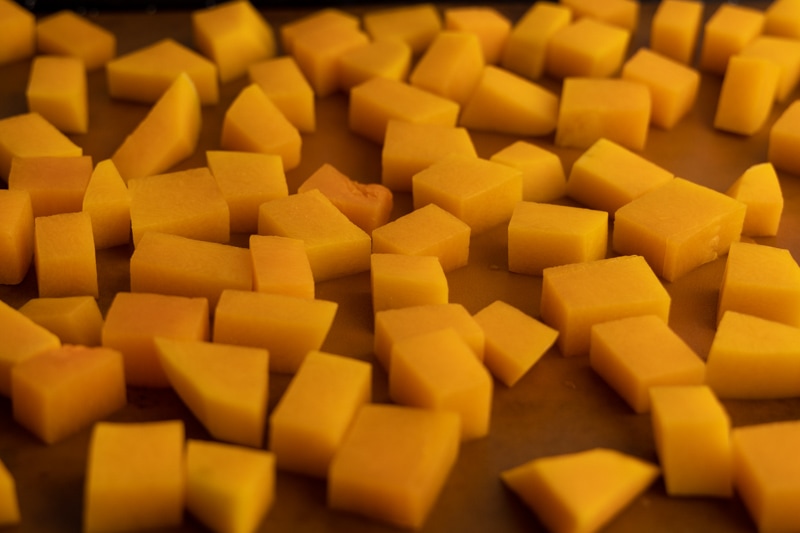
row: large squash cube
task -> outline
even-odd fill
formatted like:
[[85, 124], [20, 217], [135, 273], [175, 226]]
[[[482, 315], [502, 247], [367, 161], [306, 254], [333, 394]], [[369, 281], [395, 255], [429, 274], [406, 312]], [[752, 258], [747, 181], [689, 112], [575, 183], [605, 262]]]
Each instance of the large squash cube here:
[[773, 164], [776, 169], [786, 171], [793, 174], [800, 175], [800, 159], [796, 157], [797, 151], [800, 147], [800, 102], [795, 101], [789, 104], [772, 125], [769, 132], [767, 152], [767, 161]]
[[249, 239], [249, 248], [252, 262], [253, 280], [253, 290], [260, 292], [265, 292], [290, 295], [313, 299], [315, 295], [315, 283], [304, 241], [294, 238], [270, 235], [251, 235]]
[[434, 256], [419, 256], [400, 254], [377, 253], [371, 255], [371, 266], [370, 270], [373, 311], [376, 312], [388, 309], [419, 305], [447, 303], [449, 294], [448, 282], [439, 260]]
[[375, 9], [365, 12], [362, 18], [364, 27], [372, 40], [391, 39], [401, 40], [410, 46], [415, 57], [421, 55], [434, 40], [442, 28], [442, 20], [436, 7], [432, 4], [422, 3], [423, 4], [390, 7]]
[[480, 41], [483, 58], [486, 64], [497, 64], [507, 44], [512, 28], [512, 22], [503, 13], [491, 6], [454, 6], [443, 9], [443, 29], [453, 31], [469, 32], [476, 35]]
[[742, 230], [742, 234], [750, 237], [765, 236], [775, 236], [779, 229], [784, 206], [784, 200], [780, 182], [774, 166], [771, 162], [755, 164], [745, 170], [726, 191], [726, 194], [743, 203], [747, 206]]
[[292, 45], [292, 55], [317, 97], [329, 96], [338, 90], [342, 85], [339, 66], [339, 60], [344, 54], [370, 43], [369, 38], [366, 33], [357, 28], [344, 25], [331, 25], [328, 30], [302, 33], [295, 38]]
[[97, 163], [92, 173], [83, 198], [83, 211], [90, 214], [96, 250], [129, 244], [131, 240], [131, 219], [130, 208], [131, 204], [130, 191], [110, 158]]
[[1, 0], [0, 5], [0, 31], [4, 36], [3, 42], [0, 46], [0, 65], [11, 63], [15, 61], [32, 57], [36, 51], [36, 19], [34, 14], [13, 0]]
[[729, 59], [723, 80], [714, 118], [714, 127], [721, 130], [742, 135], [753, 135], [766, 123], [774, 104], [780, 77], [780, 67], [774, 61], [759, 57], [737, 54]]
[[618, 74], [626, 55], [631, 36], [631, 31], [590, 17], [583, 17], [557, 30], [551, 35], [546, 48], [545, 65], [545, 72], [554, 77], [561, 79], [572, 77], [606, 78]]
[[92, 296], [82, 296], [39, 298], [33, 298], [29, 300], [19, 308], [20, 312], [38, 324], [56, 334], [63, 344], [90, 346], [99, 346], [102, 340], [101, 336], [104, 319], [96, 299]]
[[16, 481], [14, 477], [3, 462], [0, 460], [0, 522], [3, 526], [18, 525], [21, 521], [21, 515], [19, 505]]
[[662, 0], [658, 5], [652, 19], [650, 29], [650, 49], [685, 65], [692, 65], [696, 52], [696, 47], [703, 19], [704, 3], [694, 0]]
[[83, 155], [83, 150], [37, 112], [29, 112], [0, 119], [0, 178], [7, 183], [12, 162], [15, 157], [24, 158], [43, 156], [66, 157], [74, 157]]
[[455, 101], [462, 105], [468, 102], [481, 75], [485, 63], [478, 37], [473, 33], [450, 31], [439, 32], [422, 56], [416, 63], [409, 77], [410, 84]]
[[34, 217], [29, 193], [25, 191], [18, 191], [0, 190], [0, 254], [4, 259], [0, 265], [0, 284], [9, 284], [13, 285], [21, 283], [27, 274], [33, 259], [34, 239]]
[[250, 82], [257, 84], [289, 121], [302, 133], [310, 133], [316, 130], [315, 98], [314, 91], [293, 56], [280, 56], [251, 64], [248, 68], [248, 77]]
[[752, 41], [740, 51], [740, 55], [764, 58], [773, 61], [779, 65], [780, 72], [775, 97], [776, 102], [781, 103], [788, 100], [800, 82], [800, 43], [795, 39], [765, 35], [761, 35]]
[[28, 191], [34, 216], [39, 217], [81, 211], [85, 193], [93, 171], [91, 156], [63, 156], [15, 157], [12, 161], [7, 187], [11, 190]]
[[374, 77], [382, 77], [402, 81], [406, 80], [412, 64], [412, 53], [409, 45], [404, 42], [395, 40], [378, 40], [347, 50], [338, 57], [338, 62], [340, 89], [349, 92], [352, 88], [365, 82]]
[[34, 259], [39, 297], [77, 296], [86, 295], [98, 297], [99, 293], [97, 263], [90, 216], [84, 212], [74, 212], [35, 218], [34, 241]]
[[740, 52], [745, 46], [762, 33], [765, 24], [766, 16], [764, 11], [751, 7], [732, 4], [720, 4], [705, 23], [703, 29], [703, 35], [698, 62], [701, 69], [707, 72], [720, 75], [725, 74], [729, 59]]
[[551, 151], [525, 140], [518, 140], [494, 153], [489, 157], [490, 161], [504, 164], [516, 168], [522, 172], [523, 185], [522, 200], [534, 202], [550, 202], [565, 196], [567, 182], [564, 167], [558, 155]]
[[500, 63], [502, 67], [529, 79], [535, 80], [541, 78], [545, 71], [548, 44], [554, 34], [572, 22], [572, 11], [567, 7], [559, 3], [537, 2], [530, 6], [513, 27], [502, 52]]
[[47, 54], [78, 57], [82, 60], [87, 71], [97, 70], [105, 65], [116, 55], [117, 49], [116, 37], [114, 33], [89, 19], [69, 9], [65, 9], [49, 15], [39, 20], [36, 26], [36, 43], [39, 53]]
[[765, 20], [763, 34], [792, 38], [796, 38], [800, 37], [800, 4], [795, 0], [774, 0], [765, 8]]
[[79, 58], [64, 56], [37, 56], [33, 61], [26, 91], [26, 98], [29, 110], [40, 114], [62, 132], [75, 134], [84, 134], [88, 131], [89, 120], [87, 77], [84, 65]]

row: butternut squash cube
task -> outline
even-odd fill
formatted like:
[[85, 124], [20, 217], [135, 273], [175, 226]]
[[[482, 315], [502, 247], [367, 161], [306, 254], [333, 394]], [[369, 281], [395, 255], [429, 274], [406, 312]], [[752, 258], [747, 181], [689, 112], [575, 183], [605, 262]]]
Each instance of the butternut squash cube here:
[[780, 69], [779, 79], [775, 97], [776, 102], [781, 103], [788, 100], [800, 82], [800, 44], [795, 39], [765, 35], [760, 35], [743, 48], [739, 55], [759, 57], [776, 62]]
[[85, 192], [93, 171], [91, 156], [64, 156], [16, 157], [12, 160], [8, 183], [9, 190], [27, 191], [30, 196], [34, 217], [40, 217], [81, 211]]
[[742, 231], [743, 235], [754, 237], [761, 236], [775, 236], [779, 229], [784, 206], [783, 194], [779, 180], [773, 164], [768, 162], [752, 165], [727, 189], [726, 194], [747, 205]]
[[411, 47], [413, 55], [418, 56], [425, 51], [442, 29], [442, 21], [437, 8], [433, 4], [423, 3], [422, 4], [399, 6], [374, 9], [365, 12], [362, 17], [363, 26], [372, 40], [387, 39], [397, 39], [406, 43]]
[[0, 255], [4, 258], [0, 266], [0, 284], [16, 285], [23, 281], [29, 270], [33, 259], [34, 237], [34, 217], [29, 193], [25, 191], [13, 191], [7, 190], [0, 190]]
[[437, 257], [446, 273], [466, 265], [469, 257], [471, 230], [470, 226], [434, 203], [412, 211], [374, 230], [372, 236], [372, 253], [395, 253], [413, 255], [432, 255]]
[[485, 333], [484, 363], [492, 375], [508, 387], [514, 386], [540, 359], [556, 341], [559, 332], [517, 308], [501, 300], [496, 300], [474, 314], [474, 318]]
[[352, 222], [366, 233], [371, 234], [374, 229], [383, 225], [389, 221], [393, 206], [393, 196], [391, 190], [382, 184], [374, 183], [361, 183], [350, 178], [328, 163], [325, 163], [298, 186], [297, 192], [302, 193], [316, 188], [321, 192]]
[[776, 169], [800, 175], [800, 160], [796, 157], [797, 151], [800, 147], [800, 106], [800, 102], [791, 102], [770, 127], [767, 150], [767, 161], [773, 164]]
[[298, 130], [287, 118], [256, 83], [251, 83], [238, 94], [225, 113], [223, 121], [221, 137], [221, 148], [225, 150], [273, 154], [281, 156], [284, 171], [288, 171], [298, 166], [301, 158], [302, 139]]
[[729, 59], [721, 88], [714, 120], [714, 127], [721, 130], [742, 135], [752, 135], [765, 125], [775, 102], [781, 68], [773, 61], [757, 57], [738, 54]]
[[202, 122], [201, 105], [196, 87], [187, 73], [183, 72], [176, 77], [170, 86], [150, 109], [143, 119], [125, 139], [112, 155], [112, 160], [126, 183], [132, 179], [162, 173], [190, 156], [195, 150], [198, 140]]
[[731, 243], [739, 240], [745, 215], [746, 205], [724, 194], [707, 187], [676, 177], [667, 183], [640, 196], [617, 210], [615, 217], [612, 248], [620, 254], [638, 254], [643, 256], [657, 275], [668, 281], [674, 281], [690, 271], [727, 253]]
[[400, 81], [405, 81], [411, 68], [412, 54], [410, 46], [402, 41], [388, 39], [376, 40], [348, 50], [339, 56], [338, 61], [340, 88], [348, 93], [354, 87], [374, 77], [383, 77]]
[[558, 155], [549, 150], [524, 140], [518, 140], [494, 153], [489, 157], [490, 161], [504, 164], [516, 168], [522, 172], [523, 185], [522, 200], [534, 202], [550, 202], [562, 198], [566, 191], [567, 180], [562, 162]]
[[609, 226], [607, 212], [571, 206], [522, 201], [518, 203], [514, 209], [508, 225], [508, 268], [510, 272], [537, 276], [541, 276], [544, 269], [552, 266], [598, 260], [606, 257]]
[[620, 79], [574, 78], [564, 79], [555, 134], [555, 143], [558, 147], [587, 149], [599, 139], [605, 138], [632, 150], [641, 150], [646, 146], [652, 108], [652, 102], [649, 89], [643, 83]]
[[538, 458], [500, 473], [501, 480], [529, 506], [548, 530], [558, 533], [599, 531], [655, 481], [660, 473], [659, 467], [647, 461], [615, 450], [603, 448], [593, 448], [583, 451]]
[[213, 342], [266, 348], [270, 355], [270, 371], [287, 374], [295, 374], [310, 350], [320, 350], [327, 336], [338, 308], [337, 302], [276, 294], [230, 289], [223, 292], [216, 307], [213, 329]]
[[159, 388], [166, 388], [171, 385], [160, 362], [154, 339], [158, 337], [192, 340], [209, 340], [210, 323], [208, 301], [204, 298], [191, 298], [178, 296], [136, 292], [117, 292], [107, 312], [102, 331], [102, 346], [118, 350], [123, 354], [126, 380], [128, 385]]
[[401, 81], [379, 77], [375, 77], [351, 89], [348, 110], [348, 125], [351, 131], [379, 144], [383, 144], [388, 122], [393, 119], [404, 120], [408, 122], [452, 126], [457, 124], [460, 107], [458, 103]]
[[371, 290], [373, 311], [420, 305], [448, 303], [449, 290], [447, 278], [438, 259], [434, 256], [418, 256], [402, 254], [376, 253], [371, 255]]
[[292, 54], [294, 41], [303, 34], [307, 32], [327, 31], [330, 26], [345, 26], [354, 29], [359, 29], [361, 22], [360, 17], [346, 11], [336, 8], [329, 7], [315, 10], [294, 20], [282, 24], [279, 29], [281, 46], [284, 53], [288, 55]]
[[219, 84], [217, 66], [204, 56], [171, 38], [165, 38], [110, 60], [105, 67], [108, 90], [111, 97], [119, 99], [151, 104], [155, 103], [181, 73], [185, 72], [194, 84], [202, 105], [213, 105], [219, 102]]
[[217, 150], [208, 150], [206, 154], [207, 165], [215, 179], [218, 187], [227, 204], [230, 215], [230, 232], [235, 233], [256, 233], [258, 225], [258, 209], [261, 204], [270, 200], [288, 196], [288, 187], [281, 157], [275, 154], [270, 154]]
[[116, 35], [111, 31], [70, 9], [65, 9], [42, 18], [36, 25], [36, 39], [37, 49], [40, 53], [47, 54], [72, 56], [80, 58], [83, 62], [87, 71], [93, 71], [101, 68], [116, 56], [117, 48]]
[[316, 130], [315, 98], [314, 91], [295, 60], [293, 56], [281, 56], [253, 63], [248, 68], [248, 78], [251, 83], [257, 84], [287, 119], [291, 123], [302, 133], [310, 133]]
[[251, 235], [249, 239], [249, 248], [252, 262], [253, 278], [253, 290], [260, 292], [265, 292], [290, 295], [312, 299], [315, 297], [315, 284], [304, 242], [299, 239], [279, 236]]
[[470, 98], [480, 78], [485, 63], [480, 43], [477, 36], [473, 33], [444, 30], [438, 33], [421, 57], [416, 63], [408, 78], [410, 84], [452, 100], [464, 105]]
[[488, 64], [483, 69], [473, 92], [464, 105], [459, 121], [460, 126], [472, 129], [523, 136], [542, 136], [550, 134], [555, 130], [558, 118], [559, 96], [536, 83], [504, 69]]
[[7, 183], [12, 161], [14, 157], [25, 158], [42, 156], [65, 157], [74, 157], [83, 155], [83, 150], [37, 112], [29, 112], [0, 119], [0, 178]]
[[340, 58], [348, 52], [360, 48], [370, 42], [367, 34], [360, 29], [344, 25], [332, 25], [325, 31], [305, 32], [295, 37], [292, 46], [292, 55], [314, 91], [315, 96], [322, 97], [329, 96], [342, 87], [342, 81], [340, 77], [339, 62]]
[[177, 419], [151, 422], [101, 422], [94, 425], [89, 446], [84, 489], [83, 531], [87, 533], [177, 527], [182, 523], [185, 501], [185, 432], [183, 422]]
[[468, 32], [476, 35], [480, 43], [485, 64], [497, 64], [500, 60], [503, 51], [507, 44], [509, 36], [512, 30], [512, 22], [502, 13], [493, 7], [489, 6], [455, 6], [445, 8], [443, 12], [443, 30]]
[[104, 249], [129, 244], [131, 240], [131, 216], [130, 211], [131, 199], [129, 190], [111, 159], [107, 159], [97, 163], [92, 173], [84, 194], [82, 210], [90, 215], [96, 249]]
[[72, 296], [55, 298], [33, 298], [29, 300], [19, 308], [20, 312], [38, 324], [56, 334], [63, 344], [87, 346], [101, 346], [101, 336], [104, 319], [96, 299], [91, 296]]
[[713, 74], [723, 75], [726, 71], [729, 59], [740, 52], [750, 42], [763, 32], [766, 16], [764, 11], [756, 8], [731, 4], [720, 4], [703, 25], [703, 34], [698, 61], [700, 69]]
[[667, 491], [670, 496], [705, 496], [730, 497], [733, 493], [733, 467], [731, 439], [731, 420], [725, 409], [709, 387], [705, 385], [688, 386], [656, 386], [650, 389], [653, 433]]
[[517, 169], [481, 158], [453, 155], [442, 159], [414, 175], [412, 179], [413, 202], [415, 210], [432, 202], [453, 214], [470, 226], [473, 233], [483, 232], [509, 220], [516, 205], [522, 198], [522, 173]]
[[556, 266], [544, 269], [540, 309], [542, 320], [559, 331], [558, 346], [563, 356], [567, 357], [590, 354], [591, 327], [598, 323], [637, 315], [654, 314], [667, 323], [671, 301], [669, 294], [642, 256], [624, 255], [600, 260]]
[[122, 356], [120, 352], [111, 348], [76, 346], [62, 346], [22, 361], [13, 368], [11, 378], [12, 413], [15, 420], [46, 444], [52, 444], [65, 440], [124, 407], [127, 403], [126, 388]]
[[219, 72], [220, 81], [226, 83], [246, 74], [247, 68], [252, 63], [275, 56], [277, 52], [274, 33], [270, 24], [249, 0], [232, 0], [191, 12], [192, 35], [195, 46], [215, 63]]
[[662, 0], [657, 7], [650, 25], [650, 49], [685, 65], [692, 65], [697, 50], [697, 44], [703, 19], [704, 6], [702, 2], [694, 0]]
[[671, 329], [661, 316], [649, 314], [631, 316], [598, 323], [591, 327], [589, 356], [591, 368], [625, 400], [634, 411], [639, 414], [650, 412], [652, 407], [650, 393], [651, 388], [660, 385], [703, 385], [705, 378], [705, 366], [703, 361], [687, 343]]
[[582, 17], [554, 32], [548, 41], [545, 58], [545, 72], [551, 76], [560, 79], [572, 77], [608, 78], [618, 74], [626, 55], [631, 36], [631, 31], [590, 17]]
[[795, 0], [774, 0], [765, 8], [765, 20], [763, 34], [791, 38], [796, 38], [800, 37], [800, 4]]
[[327, 478], [331, 462], [352, 424], [360, 408], [371, 401], [371, 386], [372, 366], [367, 362], [312, 349], [307, 355], [269, 417], [269, 438], [268, 449], [276, 455], [276, 468], [319, 478]]
[[185, 452], [186, 474], [186, 507], [192, 515], [212, 531], [220, 533], [231, 533], [256, 531], [273, 506], [275, 495], [275, 457], [271, 452], [218, 442], [188, 439]]
[[172, 387], [181, 399], [208, 431], [214, 439], [229, 443], [260, 448], [264, 443], [269, 384], [269, 353], [264, 349], [215, 343], [198, 340], [185, 340], [156, 337], [154, 341], [160, 362]]
[[573, 11], [573, 15], [576, 19], [585, 18], [591, 18], [620, 27], [632, 32], [636, 30], [638, 25], [640, 8], [638, 0], [560, 0], [560, 3], [569, 8]]
[[300, 239], [304, 241], [314, 277], [317, 282], [341, 277], [369, 270], [369, 258], [371, 251], [371, 238], [367, 233], [352, 222], [317, 188], [308, 191], [273, 200], [262, 204], [259, 211], [258, 233], [262, 235], [275, 235]]
[[0, 31], [5, 36], [3, 42], [0, 46], [0, 64], [6, 64], [31, 57], [36, 53], [36, 19], [34, 14], [13, 0], [1, 0], [0, 5]]
[[39, 217], [34, 220], [34, 260], [39, 297], [77, 296], [88, 295], [97, 298], [99, 294], [97, 263], [90, 216], [84, 212], [75, 212]]
[[333, 460], [329, 471], [327, 499], [331, 509], [351, 512], [400, 527], [418, 529], [424, 525], [457, 459], [460, 441], [459, 417], [455, 413], [393, 405], [370, 404], [361, 408]]
[[225, 244], [204, 241], [181, 236], [158, 232], [148, 232], [142, 239], [130, 258], [130, 286], [132, 291], [157, 293], [180, 296], [206, 298], [212, 310], [224, 289], [252, 290], [253, 285], [253, 267], [250, 253], [246, 248]]
[[30, 111], [39, 113], [58, 129], [66, 133], [83, 134], [87, 133], [89, 122], [87, 76], [84, 65], [79, 58], [65, 56], [37, 56], [33, 61], [26, 91], [26, 99]]
[[21, 523], [21, 515], [19, 505], [16, 482], [15, 478], [2, 461], [0, 461], [0, 522], [3, 526], [16, 525]]
[[502, 67], [531, 80], [536, 80], [542, 77], [545, 71], [548, 44], [553, 34], [572, 23], [572, 11], [567, 7], [558, 3], [542, 2], [535, 2], [525, 12], [513, 27], [503, 50], [500, 62]]

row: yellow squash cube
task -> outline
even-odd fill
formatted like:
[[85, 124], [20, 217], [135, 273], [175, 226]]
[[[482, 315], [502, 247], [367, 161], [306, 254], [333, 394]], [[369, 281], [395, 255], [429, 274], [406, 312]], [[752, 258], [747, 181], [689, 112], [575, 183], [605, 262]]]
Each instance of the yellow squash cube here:
[[129, 244], [131, 240], [131, 199], [129, 190], [111, 159], [107, 159], [97, 163], [92, 173], [84, 194], [82, 210], [90, 214], [96, 250]]
[[788, 100], [800, 82], [800, 43], [795, 39], [765, 35], [760, 35], [741, 50], [740, 55], [758, 57], [771, 60], [777, 63], [780, 69], [779, 80], [775, 97], [776, 102], [781, 103]]
[[626, 55], [631, 36], [631, 31], [593, 18], [583, 17], [559, 29], [552, 34], [546, 47], [545, 72], [551, 76], [561, 79], [572, 77], [606, 78], [618, 74]]
[[512, 22], [502, 13], [493, 7], [489, 6], [456, 6], [445, 8], [443, 14], [443, 30], [468, 32], [475, 34], [479, 40], [485, 64], [495, 64], [499, 62], [504, 49], [507, 45], [508, 39], [512, 29]]
[[544, 2], [535, 2], [525, 12], [513, 27], [502, 52], [500, 65], [510, 71], [532, 80], [540, 79], [545, 72], [548, 45], [553, 35], [572, 22], [572, 12], [569, 8], [558, 3]]
[[88, 131], [89, 121], [87, 74], [83, 63], [77, 58], [65, 56], [37, 56], [33, 61], [26, 91], [26, 98], [29, 110], [40, 114], [62, 132], [75, 134], [84, 134]]
[[424, 52], [442, 29], [442, 21], [437, 8], [433, 4], [421, 3], [421, 4], [380, 8], [367, 11], [362, 17], [364, 28], [373, 40], [386, 39], [396, 39], [407, 43], [411, 48], [414, 55], [419, 56]]
[[116, 55], [117, 49], [116, 37], [113, 32], [94, 22], [89, 18], [69, 9], [65, 9], [49, 15], [39, 20], [36, 26], [36, 40], [38, 52], [46, 54], [61, 55], [79, 57], [84, 63], [87, 71], [93, 71], [101, 68]]
[[412, 64], [412, 53], [409, 45], [402, 41], [387, 39], [369, 41], [371, 42], [348, 50], [338, 57], [338, 62], [340, 89], [348, 92], [354, 87], [374, 77], [382, 77], [402, 81], [406, 80]]
[[83, 156], [83, 150], [37, 112], [29, 112], [0, 119], [0, 178], [7, 183], [12, 161], [16, 157], [23, 158], [43, 156], [68, 157]]
[[310, 262], [306, 251], [305, 244], [301, 239], [270, 235], [251, 235], [249, 239], [249, 248], [251, 256], [253, 276], [253, 290], [260, 292], [265, 292], [290, 295], [312, 299], [315, 297], [315, 284]]
[[522, 172], [523, 185], [522, 200], [534, 202], [550, 202], [562, 198], [566, 192], [567, 181], [563, 165], [558, 155], [549, 150], [524, 140], [519, 140], [499, 150], [490, 156], [489, 160], [516, 168]]
[[0, 32], [5, 36], [0, 48], [0, 64], [6, 64], [32, 57], [36, 51], [36, 18], [34, 14], [13, 0], [1, 0], [0, 5]]
[[786, 171], [790, 173], [800, 175], [800, 158], [795, 157], [800, 146], [800, 102], [795, 101], [787, 106], [770, 128], [769, 133], [767, 152], [767, 161], [773, 164], [776, 169]]
[[764, 11], [751, 7], [725, 3], [718, 6], [703, 26], [703, 34], [698, 61], [700, 69], [710, 73], [721, 75], [725, 73], [727, 68], [729, 59], [740, 52], [745, 46], [762, 33], [765, 24], [766, 16]]
[[85, 295], [99, 297], [97, 263], [90, 216], [84, 212], [74, 212], [35, 218], [34, 239], [34, 260], [39, 297], [78, 296]]
[[469, 100], [480, 78], [485, 63], [480, 43], [477, 36], [471, 33], [446, 30], [438, 33], [422, 56], [416, 63], [408, 78], [410, 84], [455, 101], [463, 105]]
[[403, 254], [376, 253], [371, 255], [371, 266], [370, 270], [371, 282], [372, 306], [374, 312], [391, 309], [419, 305], [448, 303], [449, 288], [447, 278], [438, 259], [434, 256], [419, 256]]
[[650, 28], [650, 40], [649, 45], [652, 50], [685, 65], [692, 65], [696, 52], [696, 48], [702, 22], [704, 6], [702, 2], [694, 0], [665, 0], [660, 2], [653, 16]]
[[780, 67], [774, 61], [758, 57], [738, 54], [729, 59], [721, 88], [714, 120], [714, 127], [721, 130], [742, 135], [753, 135], [766, 123], [774, 104], [780, 75]]
[[99, 346], [102, 340], [101, 336], [104, 319], [96, 299], [92, 296], [81, 296], [38, 298], [33, 298], [29, 300], [19, 308], [20, 312], [38, 324], [56, 334], [63, 344], [90, 346]]
[[39, 217], [81, 211], [84, 195], [92, 174], [92, 157], [87, 156], [54, 156], [16, 157], [12, 160], [8, 183], [8, 189], [13, 190], [28, 191], [34, 216]]
[[302, 33], [295, 38], [292, 45], [292, 55], [317, 97], [329, 96], [338, 90], [343, 84], [340, 76], [339, 61], [342, 56], [351, 51], [362, 47], [370, 42], [367, 34], [359, 29], [344, 25], [333, 25], [327, 30]]
[[34, 237], [34, 217], [29, 193], [25, 191], [18, 191], [0, 190], [0, 254], [4, 259], [0, 265], [0, 284], [16, 285], [22, 282], [27, 274], [33, 259]]
[[15, 478], [2, 461], [0, 461], [0, 524], [6, 526], [17, 525], [21, 523], [21, 515], [19, 505], [17, 488]]
[[792, 38], [796, 38], [800, 37], [800, 3], [796, 0], [775, 0], [766, 7], [765, 12], [764, 34]]
[[632, 32], [636, 30], [639, 22], [639, 16], [640, 8], [638, 0], [560, 0], [560, 3], [572, 10], [575, 18], [591, 18], [620, 27]]
[[251, 83], [256, 83], [289, 121], [302, 133], [310, 133], [316, 130], [315, 99], [314, 91], [295, 60], [293, 56], [281, 56], [274, 58], [268, 59], [252, 64], [248, 67], [248, 78]]
[[752, 165], [726, 190], [726, 194], [743, 203], [747, 206], [742, 230], [742, 234], [750, 237], [765, 236], [775, 236], [779, 229], [784, 206], [784, 199], [778, 176], [772, 163], [767, 162]]
[[360, 17], [346, 11], [336, 8], [329, 7], [315, 10], [294, 20], [282, 24], [279, 29], [281, 46], [284, 53], [288, 55], [292, 54], [294, 41], [309, 32], [328, 31], [330, 27], [343, 26], [353, 29], [359, 29], [361, 21]]

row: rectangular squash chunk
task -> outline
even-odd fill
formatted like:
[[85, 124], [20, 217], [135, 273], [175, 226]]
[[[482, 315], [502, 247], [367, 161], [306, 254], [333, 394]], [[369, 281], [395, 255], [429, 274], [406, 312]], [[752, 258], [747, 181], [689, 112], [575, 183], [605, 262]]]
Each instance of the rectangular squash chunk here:
[[759, 57], [773, 61], [779, 65], [780, 71], [778, 86], [776, 90], [775, 99], [777, 103], [787, 102], [800, 81], [800, 43], [795, 39], [770, 35], [760, 35], [746, 46], [739, 54], [746, 56]]
[[714, 119], [714, 127], [723, 131], [745, 135], [753, 135], [766, 124], [773, 107], [780, 79], [780, 66], [772, 60], [754, 56], [737, 54], [729, 59], [725, 73]]
[[522, 201], [541, 202], [551, 202], [564, 197], [567, 182], [564, 167], [558, 155], [529, 141], [518, 140], [502, 148], [490, 156], [489, 160], [517, 168], [522, 171], [523, 185]]
[[20, 307], [19, 311], [32, 320], [57, 335], [63, 344], [90, 346], [99, 346], [101, 342], [101, 335], [104, 319], [96, 299], [91, 295], [80, 296], [40, 298], [32, 298]]
[[721, 75], [725, 73], [730, 58], [738, 53], [763, 31], [766, 19], [765, 11], [751, 7], [725, 3], [718, 6], [705, 23], [703, 29], [703, 34], [698, 61], [700, 69], [707, 72]]
[[283, 294], [314, 299], [316, 287], [304, 242], [299, 239], [270, 235], [250, 235], [249, 246], [253, 271], [253, 291]]
[[294, 57], [287, 55], [261, 61], [251, 64], [248, 68], [248, 77], [250, 82], [257, 84], [284, 115], [301, 133], [313, 133], [316, 128], [316, 109], [314, 92], [311, 86], [300, 69]]
[[412, 63], [412, 53], [410, 47], [405, 42], [393, 40], [370, 41], [370, 42], [350, 49], [338, 56], [338, 65], [340, 89], [348, 93], [354, 87], [374, 77], [381, 77], [398, 80], [406, 80]]
[[292, 54], [294, 41], [304, 33], [308, 32], [325, 31], [331, 26], [342, 25], [357, 29], [360, 25], [361, 21], [360, 17], [346, 11], [336, 8], [329, 7], [319, 9], [283, 24], [279, 28], [279, 34], [282, 51], [286, 54]]
[[479, 39], [484, 60], [488, 64], [497, 64], [500, 60], [503, 50], [506, 45], [512, 29], [512, 21], [498, 10], [490, 6], [454, 6], [443, 9], [443, 28], [448, 30], [474, 33]]
[[545, 60], [545, 70], [549, 75], [561, 79], [572, 77], [607, 78], [618, 74], [626, 55], [632, 31], [592, 17], [581, 17], [554, 32], [548, 41]]
[[29, 110], [40, 114], [62, 132], [74, 134], [85, 134], [89, 126], [89, 112], [86, 68], [79, 58], [64, 56], [37, 56], [33, 61], [26, 91], [26, 98]]
[[418, 56], [425, 51], [442, 28], [442, 20], [436, 7], [428, 2], [423, 4], [390, 7], [373, 9], [364, 13], [362, 19], [364, 27], [372, 40], [391, 39], [401, 40], [410, 46], [414, 55]]
[[696, 51], [696, 46], [703, 17], [704, 6], [703, 2], [692, 0], [662, 0], [657, 7], [652, 20], [650, 30], [651, 34], [649, 46], [654, 51], [686, 65], [692, 64]]
[[113, 32], [70, 9], [64, 9], [40, 19], [36, 26], [36, 45], [40, 53], [76, 57], [80, 58], [83, 62], [87, 71], [92, 71], [101, 68], [117, 54], [116, 36]]
[[27, 274], [33, 259], [34, 231], [34, 217], [29, 193], [25, 191], [11, 191], [7, 190], [0, 190], [0, 255], [4, 258], [0, 266], [0, 284], [16, 284], [21, 283]]
[[0, 178], [7, 183], [11, 167], [12, 159], [16, 157], [24, 158], [41, 156], [72, 157], [83, 155], [83, 150], [37, 112], [29, 112], [0, 119]]
[[742, 231], [742, 235], [753, 237], [777, 235], [780, 225], [784, 207], [784, 200], [780, 182], [777, 173], [773, 164], [769, 162], [757, 163], [747, 168], [724, 193], [747, 205]]
[[29, 192], [34, 217], [81, 211], [84, 197], [93, 169], [91, 156], [54, 156], [14, 157], [11, 162], [8, 184], [9, 190], [22, 190]]
[[469, 100], [482, 72], [485, 62], [479, 38], [474, 33], [444, 30], [439, 32], [414, 66], [409, 76], [410, 84], [455, 101], [462, 105]]
[[0, 46], [0, 65], [6, 64], [33, 56], [36, 51], [36, 19], [34, 14], [13, 0], [1, 0], [0, 5], [0, 31], [5, 38]]
[[544, 2], [536, 2], [531, 5], [517, 22], [513, 26], [502, 51], [500, 65], [504, 68], [532, 80], [537, 80], [544, 74], [548, 44], [552, 35], [572, 22], [572, 12], [568, 7], [558, 3]]
[[83, 199], [83, 211], [90, 214], [96, 249], [104, 249], [116, 246], [126, 245], [131, 242], [131, 220], [130, 207], [131, 203], [130, 192], [111, 159], [106, 159], [96, 164], [89, 181]]
[[376, 253], [371, 256], [370, 277], [373, 311], [376, 312], [388, 309], [419, 305], [448, 303], [449, 292], [448, 281], [440, 262], [435, 256], [421, 256], [402, 254]]
[[39, 297], [81, 296], [85, 295], [99, 297], [99, 287], [96, 255], [90, 216], [83, 211], [39, 217], [34, 220], [34, 259]]

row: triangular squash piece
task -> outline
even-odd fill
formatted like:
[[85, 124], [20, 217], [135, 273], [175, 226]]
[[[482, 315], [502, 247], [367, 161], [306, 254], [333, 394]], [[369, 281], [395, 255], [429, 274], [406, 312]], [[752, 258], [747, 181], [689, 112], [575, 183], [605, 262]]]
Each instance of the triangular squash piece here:
[[778, 176], [772, 163], [768, 162], [750, 166], [729, 188], [725, 193], [747, 205], [742, 233], [750, 237], [776, 235], [779, 228], [784, 205], [784, 200]]

